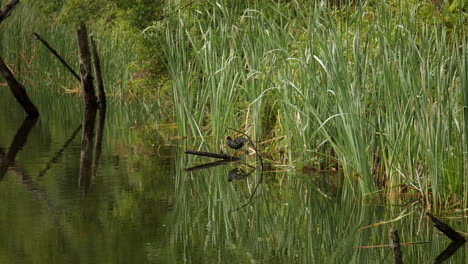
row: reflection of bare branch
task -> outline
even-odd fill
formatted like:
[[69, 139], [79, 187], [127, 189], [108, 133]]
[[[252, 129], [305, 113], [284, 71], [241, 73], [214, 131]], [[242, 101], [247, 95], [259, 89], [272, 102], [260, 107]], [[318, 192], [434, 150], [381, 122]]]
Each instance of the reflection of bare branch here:
[[462, 242], [453, 241], [446, 249], [437, 256], [434, 263], [439, 264], [437, 263], [442, 263], [449, 258], [461, 247], [466, 243], [462, 241]]
[[46, 203], [49, 208], [53, 208], [53, 203], [48, 197], [47, 193], [36, 185], [29, 176], [27, 176], [25, 172], [20, 169], [16, 167], [11, 167], [13, 168], [10, 168], [15, 174], [20, 183], [25, 186], [27, 190], [31, 191], [34, 195], [36, 200], [43, 201]]
[[2, 155], [2, 162], [0, 168], [0, 180], [2, 179], [7, 171], [9, 166], [13, 164], [16, 158], [17, 153], [22, 149], [26, 142], [29, 134], [31, 130], [34, 126], [37, 121], [37, 117], [32, 117], [28, 116], [23, 122], [20, 128], [18, 129], [16, 134], [10, 145], [9, 149], [6, 155]]
[[202, 156], [208, 157], [217, 158], [225, 160], [233, 160], [231, 161], [239, 160], [240, 158], [233, 156], [225, 154], [221, 154], [208, 152], [204, 152], [189, 150], [185, 151], [186, 154], [188, 154]]
[[193, 171], [203, 169], [205, 169], [218, 166], [224, 165], [226, 164], [236, 162], [234, 161], [224, 160], [220, 160], [215, 162], [207, 163], [192, 167], [184, 169], [187, 171]]
[[229, 129], [237, 132], [243, 135], [247, 138], [254, 149], [257, 157], [259, 158], [261, 166], [261, 170], [263, 171], [263, 162], [262, 158], [260, 154], [261, 154], [258, 150], [258, 149], [249, 136], [245, 133], [236, 129], [231, 128], [227, 128]]
[[0, 158], [1, 162], [0, 171], [0, 181], [9, 169], [14, 172], [21, 184], [25, 186], [28, 190], [32, 192], [37, 200], [45, 201], [48, 207], [52, 207], [52, 202], [48, 198], [46, 192], [42, 190], [37, 186], [34, 183], [29, 176], [26, 175], [26, 173], [15, 165], [16, 156], [24, 146], [26, 144], [28, 136], [37, 121], [37, 117], [32, 117], [28, 116], [23, 122], [20, 128], [18, 129], [16, 134], [11, 143], [7, 155], [0, 149]]
[[51, 168], [52, 164], [56, 163], [57, 161], [62, 155], [64, 151], [73, 140], [81, 129], [82, 125], [80, 124], [75, 130], [69, 138], [65, 143], [56, 153], [46, 164], [44, 169], [38, 174], [38, 177], [41, 177], [45, 175], [47, 171]]
[[249, 198], [249, 199], [246, 203], [235, 209], [229, 211], [229, 213], [231, 213], [239, 210], [244, 208], [251, 203], [257, 191], [259, 186], [262, 182], [263, 178], [263, 174], [264, 173], [260, 172], [260, 178], [254, 190]]

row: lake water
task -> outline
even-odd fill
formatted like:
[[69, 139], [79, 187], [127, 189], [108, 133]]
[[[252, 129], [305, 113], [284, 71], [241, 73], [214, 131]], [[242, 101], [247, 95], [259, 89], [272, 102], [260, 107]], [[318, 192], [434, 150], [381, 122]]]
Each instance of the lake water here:
[[[178, 136], [177, 131], [155, 123], [150, 126], [144, 126], [146, 117], [137, 105], [131, 106], [112, 101], [108, 105], [102, 133], [101, 147], [92, 146], [92, 163], [84, 169], [81, 155], [83, 110], [80, 97], [74, 95], [41, 91], [34, 91], [31, 96], [42, 114], [38, 120], [25, 120], [25, 116], [6, 86], [0, 86], [0, 155], [3, 172], [0, 176], [0, 263], [393, 263], [392, 249], [388, 247], [358, 248], [352, 247], [390, 245], [389, 232], [393, 227], [398, 229], [402, 243], [425, 242], [420, 244], [402, 246], [404, 263], [433, 263], [439, 254], [450, 244], [450, 240], [435, 229], [419, 203], [410, 204], [397, 200], [386, 203], [376, 195], [372, 197], [361, 197], [353, 184], [343, 180], [339, 173], [313, 174], [278, 172], [261, 172], [255, 159], [247, 156], [243, 161], [254, 167], [233, 163], [193, 170], [188, 169], [213, 160], [183, 154], [185, 150], [195, 148], [196, 142], [170, 140], [170, 136]], [[445, 221], [460, 231], [467, 232], [467, 220], [455, 212]], [[467, 245], [463, 245], [446, 263], [468, 263]], [[249, 176], [228, 182], [228, 174], [239, 167]], [[204, 151], [213, 151], [217, 148], [202, 146]], [[96, 124], [104, 119], [98, 113]]]

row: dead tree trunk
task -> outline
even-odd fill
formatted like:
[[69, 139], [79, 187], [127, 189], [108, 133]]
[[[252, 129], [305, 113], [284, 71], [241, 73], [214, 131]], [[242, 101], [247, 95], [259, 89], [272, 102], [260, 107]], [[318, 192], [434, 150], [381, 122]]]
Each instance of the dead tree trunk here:
[[98, 104], [102, 106], [106, 104], [106, 98], [105, 94], [104, 87], [101, 70], [100, 59], [98, 53], [96, 44], [94, 38], [91, 36], [92, 53], [94, 70], [96, 77], [96, 83], [98, 90]]
[[80, 29], [76, 32], [78, 42], [79, 52], [80, 65], [81, 81], [83, 92], [83, 96], [84, 102], [86, 106], [95, 107], [97, 106], [97, 100], [94, 89], [93, 81], [93, 77], [91, 71], [91, 55], [88, 42], [88, 37], [86, 27], [82, 22]]
[[4, 7], [0, 9], [0, 23], [11, 14], [12, 11], [15, 7], [20, 1], [18, 0], [10, 0]]
[[17, 81], [12, 73], [1, 57], [0, 58], [0, 73], [7, 82], [9, 86], [11, 91], [16, 99], [27, 113], [30, 116], [36, 117], [39, 116], [39, 112], [35, 105], [31, 101], [27, 94], [26, 90], [23, 85], [22, 85]]

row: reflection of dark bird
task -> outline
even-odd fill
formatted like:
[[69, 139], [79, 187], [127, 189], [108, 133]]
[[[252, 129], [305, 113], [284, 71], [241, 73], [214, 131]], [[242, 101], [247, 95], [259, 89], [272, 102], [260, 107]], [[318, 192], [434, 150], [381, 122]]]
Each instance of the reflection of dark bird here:
[[225, 139], [227, 140], [227, 144], [230, 148], [235, 149], [235, 152], [234, 157], [235, 155], [237, 150], [243, 147], [246, 142], [248, 142], [248, 140], [244, 138], [241, 137], [233, 139], [229, 136]]
[[234, 180], [240, 180], [248, 176], [251, 173], [247, 173], [243, 170], [239, 168], [236, 168], [230, 171], [229, 170], [228, 177], [228, 182], [232, 182]]

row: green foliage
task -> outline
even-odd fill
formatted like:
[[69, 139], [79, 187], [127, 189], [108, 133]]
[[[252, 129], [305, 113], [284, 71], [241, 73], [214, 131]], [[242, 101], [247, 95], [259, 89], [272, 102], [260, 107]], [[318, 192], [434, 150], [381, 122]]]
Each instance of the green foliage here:
[[90, 23], [99, 23], [106, 24], [111, 23], [118, 26], [122, 23], [127, 24], [139, 30], [141, 30], [148, 26], [155, 20], [161, 17], [162, 10], [164, 1], [142, 0], [121, 1], [117, 0], [71, 0], [67, 1], [63, 0], [48, 0], [50, 1], [31, 2], [40, 7], [46, 13], [56, 18], [60, 21], [69, 24], [75, 25], [83, 21]]
[[450, 10], [453, 11], [460, 10], [464, 10], [464, 11], [468, 10], [468, 0], [452, 0], [451, 4], [450, 5]]

